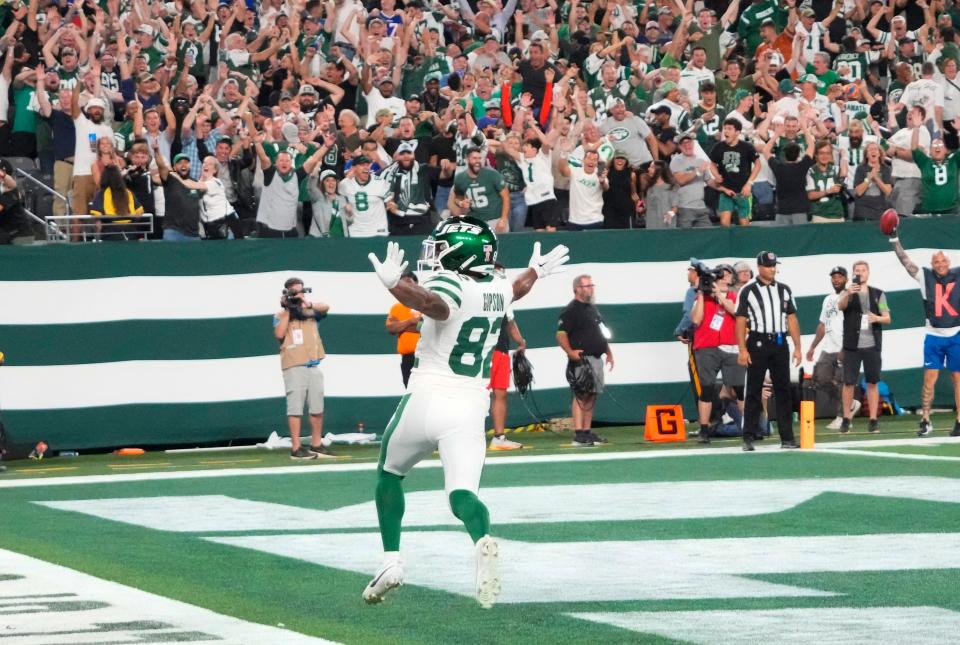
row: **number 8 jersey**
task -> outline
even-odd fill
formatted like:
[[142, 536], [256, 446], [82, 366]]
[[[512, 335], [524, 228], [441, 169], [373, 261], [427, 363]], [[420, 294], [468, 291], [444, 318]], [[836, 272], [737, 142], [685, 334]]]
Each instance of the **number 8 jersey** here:
[[485, 390], [489, 380], [492, 355], [505, 316], [513, 299], [512, 285], [506, 278], [496, 274], [476, 279], [450, 271], [444, 270], [430, 273], [420, 281], [423, 287], [441, 297], [449, 308], [449, 317], [442, 321], [424, 317], [410, 384], [411, 391], [418, 385], [432, 384]]
[[386, 203], [392, 198], [392, 183], [372, 174], [366, 184], [361, 184], [353, 176], [340, 182], [338, 190], [339, 194], [346, 199], [351, 209], [348, 230], [349, 237], [365, 237], [384, 236], [388, 234]]

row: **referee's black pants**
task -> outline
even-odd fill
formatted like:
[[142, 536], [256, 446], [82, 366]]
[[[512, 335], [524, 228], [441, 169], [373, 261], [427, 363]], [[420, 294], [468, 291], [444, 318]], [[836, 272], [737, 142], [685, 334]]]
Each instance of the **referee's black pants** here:
[[747, 369], [745, 396], [743, 433], [745, 438], [755, 438], [760, 435], [759, 421], [762, 410], [762, 392], [766, 372], [769, 370], [773, 386], [773, 393], [776, 400], [777, 425], [781, 442], [794, 442], [792, 422], [792, 401], [789, 376], [790, 356], [786, 338], [781, 335], [779, 343], [775, 335], [757, 334], [749, 334], [747, 341], [747, 348], [750, 355], [751, 362]]

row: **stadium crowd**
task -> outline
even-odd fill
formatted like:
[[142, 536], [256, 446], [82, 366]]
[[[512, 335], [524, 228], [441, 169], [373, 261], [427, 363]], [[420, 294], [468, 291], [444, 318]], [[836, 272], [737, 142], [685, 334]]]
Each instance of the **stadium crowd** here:
[[[955, 214], [957, 205], [960, 46], [954, 25], [960, 10], [951, 0], [686, 0], [452, 0], [0, 0], [0, 156], [34, 158], [75, 213], [130, 218], [145, 212], [157, 215], [154, 237], [170, 239], [424, 234], [442, 216], [469, 214], [494, 223], [497, 231], [772, 224], [830, 223], [875, 219], [891, 205], [903, 214]], [[58, 199], [53, 214], [67, 213], [68, 204]], [[0, 191], [16, 190], [7, 179]]]

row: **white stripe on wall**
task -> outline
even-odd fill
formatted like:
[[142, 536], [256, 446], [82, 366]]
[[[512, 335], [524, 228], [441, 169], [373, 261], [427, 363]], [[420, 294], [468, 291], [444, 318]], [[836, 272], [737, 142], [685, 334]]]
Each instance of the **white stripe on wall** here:
[[[255, 357], [184, 361], [137, 361], [59, 366], [5, 367], [0, 371], [0, 390], [3, 394], [3, 408], [9, 410], [69, 409], [140, 403], [178, 403], [223, 402], [284, 397], [284, 389], [277, 355]], [[368, 397], [399, 396], [403, 393], [397, 355], [334, 355], [328, 355], [323, 364], [326, 392], [328, 397]], [[616, 369], [605, 376], [608, 384], [653, 384], [688, 381], [686, 347], [677, 341], [613, 344]], [[883, 371], [921, 367], [924, 330], [920, 327], [890, 331], [884, 334]], [[558, 348], [528, 349], [527, 355], [534, 367], [535, 390], [567, 387], [565, 377], [566, 357]], [[805, 349], [812, 340], [812, 335], [801, 339]]]
[[[0, 325], [62, 324], [130, 320], [218, 319], [273, 314], [278, 308], [283, 281], [295, 274], [315, 290], [311, 298], [331, 305], [331, 315], [385, 315], [394, 301], [372, 272], [322, 272], [293, 269], [272, 272], [215, 276], [138, 276], [75, 280], [27, 281], [0, 281]], [[571, 264], [563, 274], [542, 280], [515, 308], [519, 311], [534, 309], [561, 309], [572, 297], [572, 278], [585, 272], [595, 279], [598, 304], [633, 304], [682, 303], [686, 288], [686, 261]], [[801, 256], [783, 259], [779, 277], [791, 286], [795, 297], [825, 295], [831, 289], [828, 272], [834, 265], [850, 266], [855, 259], [865, 259], [872, 265], [871, 283], [889, 292], [917, 289], [917, 283], [907, 275], [892, 252], [862, 254]], [[910, 251], [920, 266], [929, 262], [930, 248]], [[737, 258], [704, 259], [709, 265], [733, 261]]]

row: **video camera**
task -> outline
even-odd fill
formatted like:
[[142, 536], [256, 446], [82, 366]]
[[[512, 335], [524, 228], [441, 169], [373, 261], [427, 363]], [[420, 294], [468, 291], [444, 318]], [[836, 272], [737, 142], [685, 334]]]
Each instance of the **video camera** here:
[[691, 258], [689, 266], [693, 267], [697, 274], [699, 279], [697, 290], [706, 295], [714, 294], [715, 284], [718, 279], [722, 279], [724, 271], [722, 267], [710, 268], [701, 261], [695, 258]]
[[297, 311], [301, 310], [303, 301], [303, 294], [312, 293], [312, 289], [305, 287], [296, 292], [291, 289], [284, 289], [282, 293], [281, 304], [284, 308], [293, 311]]

